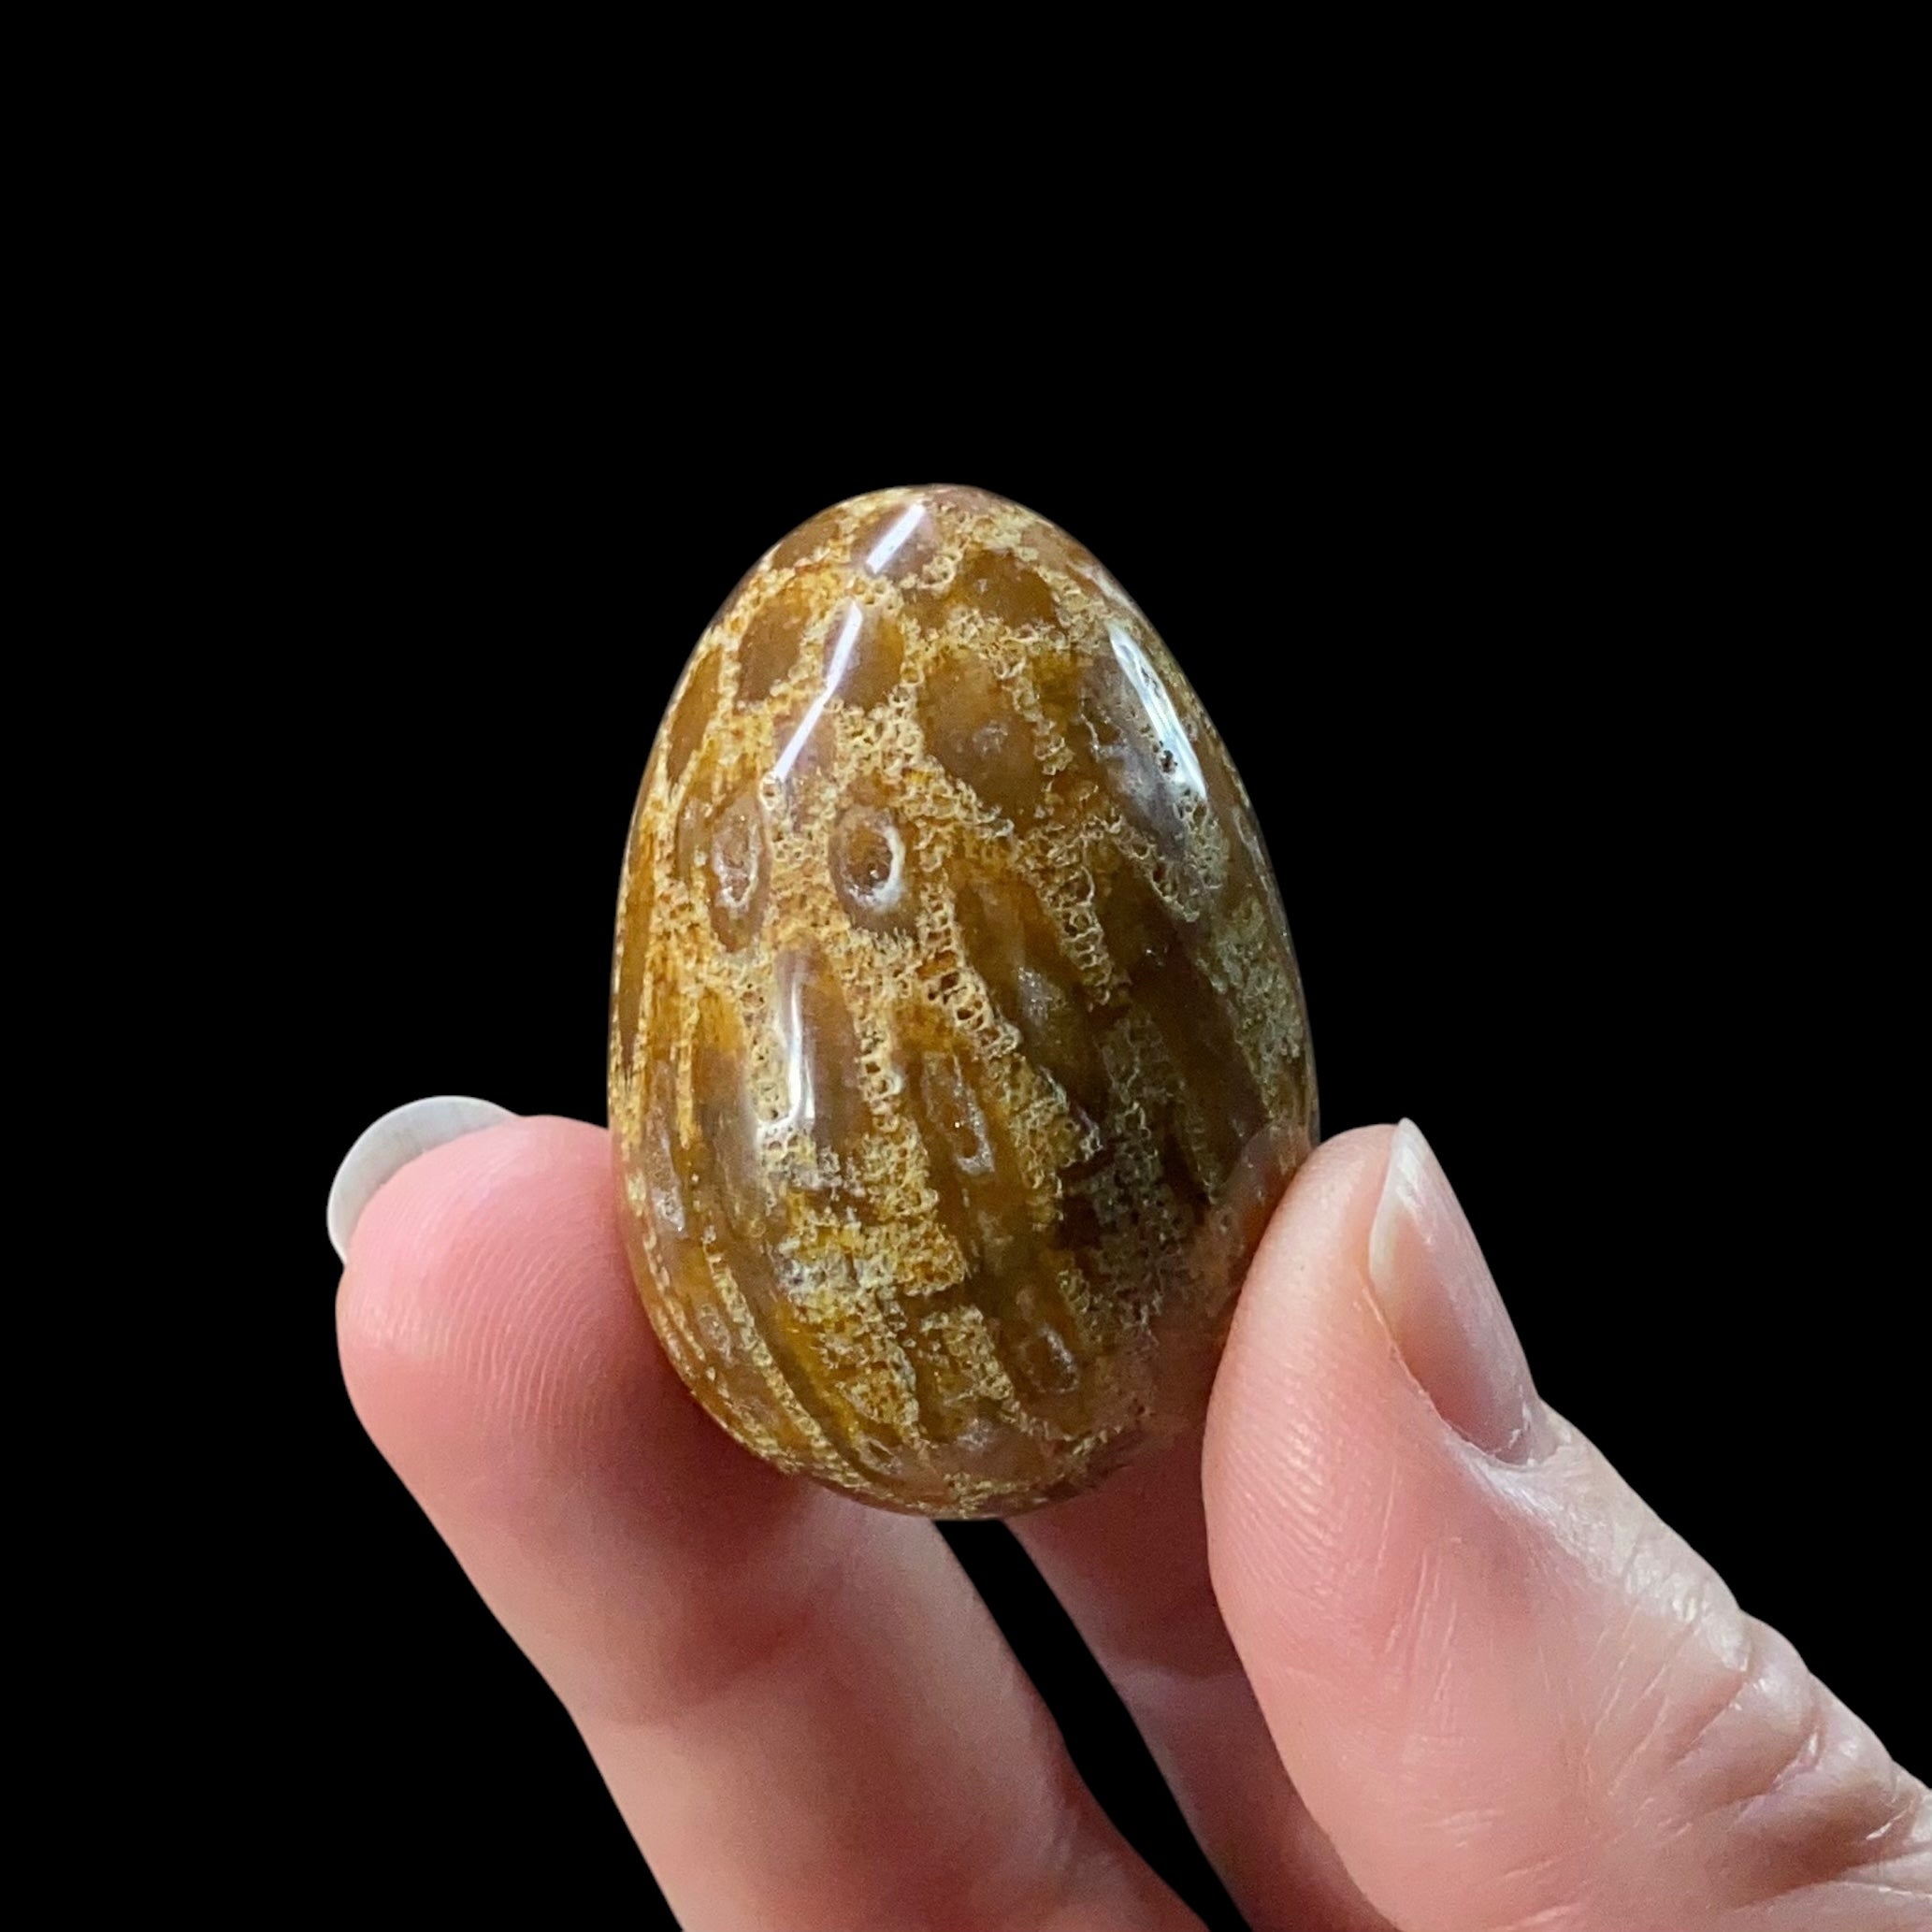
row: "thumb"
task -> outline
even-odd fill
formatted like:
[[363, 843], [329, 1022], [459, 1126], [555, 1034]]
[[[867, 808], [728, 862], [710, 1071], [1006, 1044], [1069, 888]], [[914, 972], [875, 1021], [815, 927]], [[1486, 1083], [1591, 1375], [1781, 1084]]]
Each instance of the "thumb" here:
[[1240, 1303], [1212, 1406], [1204, 1470], [1213, 1583], [1286, 1769], [1365, 1894], [1408, 1932], [1908, 1932], [1932, 1926], [1932, 1804], [1867, 1728], [1812, 1678], [1788, 1642], [1741, 1611], [1718, 1577], [1635, 1495], [1587, 1441], [1537, 1401], [1519, 1342], [1446, 1178], [1418, 1130], [1408, 1123], [1340, 1136], [1305, 1168], [1271, 1225]]

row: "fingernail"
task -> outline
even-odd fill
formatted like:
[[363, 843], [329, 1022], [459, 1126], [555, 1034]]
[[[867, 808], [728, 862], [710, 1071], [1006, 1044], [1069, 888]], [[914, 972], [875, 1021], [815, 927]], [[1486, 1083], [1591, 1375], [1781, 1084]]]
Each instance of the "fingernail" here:
[[1498, 1461], [1520, 1464], [1536, 1461], [1554, 1444], [1550, 1424], [1534, 1387], [1526, 1358], [1473, 1233], [1433, 1151], [1414, 1123], [1404, 1119], [1397, 1127], [1370, 1236], [1369, 1270], [1372, 1286], [1402, 1357], [1440, 1414], [1463, 1437]]
[[496, 1103], [469, 1097], [439, 1096], [408, 1103], [383, 1115], [359, 1135], [339, 1165], [330, 1188], [326, 1214], [329, 1240], [345, 1263], [351, 1237], [368, 1202], [387, 1180], [411, 1161], [437, 1146], [516, 1116]]

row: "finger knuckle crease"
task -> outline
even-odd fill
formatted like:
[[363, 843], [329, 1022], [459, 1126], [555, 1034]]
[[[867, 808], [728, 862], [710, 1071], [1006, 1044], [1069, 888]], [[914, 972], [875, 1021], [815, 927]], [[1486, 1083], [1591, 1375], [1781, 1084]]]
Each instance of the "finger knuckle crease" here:
[[1878, 1741], [1810, 1673], [1789, 1640], [1759, 1622], [1739, 1616], [1733, 1644], [1714, 1645], [1709, 1677], [1677, 1725], [1652, 1725], [1646, 1738], [1660, 1752], [1650, 1778], [1666, 1840], [1694, 1843], [1727, 1895], [1740, 1905], [1760, 1902], [1856, 1872], [1896, 1853], [1918, 1811], [1905, 1778]]

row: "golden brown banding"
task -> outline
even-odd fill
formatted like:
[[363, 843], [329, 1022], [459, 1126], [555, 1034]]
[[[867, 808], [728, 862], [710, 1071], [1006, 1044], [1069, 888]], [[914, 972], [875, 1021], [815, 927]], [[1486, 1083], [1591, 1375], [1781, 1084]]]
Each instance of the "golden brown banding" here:
[[610, 1104], [627, 1240], [646, 1307], [682, 1379], [728, 1431], [769, 1460], [887, 1507], [944, 1516], [1005, 1515], [1071, 1492], [1197, 1418], [1238, 1283], [1267, 1209], [1309, 1146], [1316, 1103], [1299, 978], [1258, 829], [1219, 739], [1147, 621], [1084, 549], [1029, 511], [977, 491], [948, 487], [886, 491], [833, 507], [782, 541], [743, 582], [693, 652], [645, 773], [625, 860], [613, 983]]

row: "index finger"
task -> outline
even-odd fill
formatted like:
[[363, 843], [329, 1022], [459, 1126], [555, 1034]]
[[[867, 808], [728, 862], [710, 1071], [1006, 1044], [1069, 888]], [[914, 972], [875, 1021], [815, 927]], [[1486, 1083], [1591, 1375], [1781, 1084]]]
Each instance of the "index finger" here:
[[615, 1224], [606, 1134], [580, 1123], [537, 1119], [496, 1127], [425, 1154], [378, 1192], [355, 1229], [338, 1307], [344, 1372], [359, 1415], [495, 1612], [565, 1703], [668, 1896], [691, 1925], [713, 1928], [1013, 1927], [1013, 1932], [1189, 1927], [1197, 1923], [1118, 1837], [1075, 1776], [1049, 1716], [931, 1524], [880, 1513], [774, 1472], [739, 1449], [692, 1403], [664, 1359], [639, 1305]]

